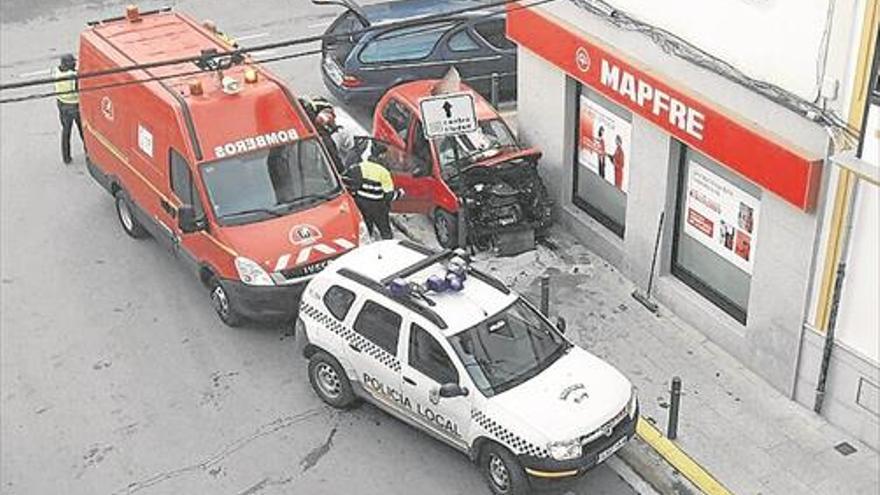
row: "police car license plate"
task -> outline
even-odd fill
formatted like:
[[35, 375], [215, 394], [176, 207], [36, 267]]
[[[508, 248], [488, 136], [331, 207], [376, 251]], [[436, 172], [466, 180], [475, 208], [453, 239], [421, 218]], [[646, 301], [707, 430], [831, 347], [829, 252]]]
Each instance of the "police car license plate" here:
[[622, 437], [609, 448], [599, 454], [597, 460], [597, 464], [604, 462], [608, 458], [614, 454], [624, 446], [626, 442], [626, 437]]
[[337, 63], [332, 59], [332, 58], [328, 57], [324, 59], [323, 65], [326, 73], [331, 80], [337, 85], [341, 85], [343, 80], [343, 74]]

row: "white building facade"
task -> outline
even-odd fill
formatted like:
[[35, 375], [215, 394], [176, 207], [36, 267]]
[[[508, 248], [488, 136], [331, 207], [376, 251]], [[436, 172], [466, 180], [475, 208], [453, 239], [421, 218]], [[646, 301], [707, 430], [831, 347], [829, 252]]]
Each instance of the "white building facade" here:
[[[865, 126], [862, 112], [851, 113], [868, 99], [857, 88], [867, 84], [877, 29], [878, 0], [812, 1], [716, 0], [712, 2], [557, 0], [516, 4], [508, 8], [508, 37], [518, 44], [518, 116], [522, 140], [543, 149], [542, 171], [558, 205], [558, 220], [587, 245], [637, 281], [647, 284], [658, 227], [661, 234], [654, 296], [782, 392], [812, 408], [821, 370], [828, 370], [822, 414], [878, 449], [878, 401], [877, 238], [877, 187], [847, 187], [850, 175], [832, 159], [856, 133], [844, 128]], [[858, 274], [846, 275], [839, 297], [836, 338], [827, 366], [822, 367], [826, 325], [833, 298], [834, 275], [842, 252]], [[846, 202], [837, 195], [858, 188]], [[851, 204], [850, 216], [835, 206]]]

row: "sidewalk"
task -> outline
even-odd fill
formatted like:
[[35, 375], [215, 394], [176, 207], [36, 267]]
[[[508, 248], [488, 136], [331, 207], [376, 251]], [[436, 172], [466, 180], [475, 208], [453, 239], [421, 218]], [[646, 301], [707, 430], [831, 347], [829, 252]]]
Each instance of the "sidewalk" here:
[[[479, 264], [537, 302], [539, 295], [539, 275], [551, 274], [551, 314], [564, 316], [568, 322], [568, 335], [578, 344], [616, 365], [639, 387], [642, 417], [656, 424], [662, 432], [666, 428], [669, 382], [674, 375], [681, 376], [683, 388], [677, 445], [735, 495], [788, 495], [793, 494], [874, 495], [878, 492], [879, 454], [832, 426], [812, 412], [780, 394], [697, 331], [661, 306], [657, 317], [646, 310], [630, 296], [633, 284], [608, 264], [557, 228], [551, 237], [558, 249], [539, 248], [514, 258], [496, 258], [478, 254]], [[413, 216], [406, 221], [413, 236], [424, 242], [435, 242], [429, 226]], [[845, 440], [858, 450], [846, 457], [833, 448]]]

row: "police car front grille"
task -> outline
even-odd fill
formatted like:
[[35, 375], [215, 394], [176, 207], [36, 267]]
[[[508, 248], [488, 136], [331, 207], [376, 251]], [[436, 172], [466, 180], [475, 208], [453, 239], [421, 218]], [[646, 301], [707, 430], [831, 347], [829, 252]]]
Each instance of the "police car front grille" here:
[[329, 258], [313, 263], [293, 268], [282, 270], [280, 272], [285, 278], [289, 280], [313, 275], [323, 270], [334, 258]]
[[627, 418], [627, 408], [625, 408], [595, 431], [587, 435], [580, 437], [581, 444], [585, 446], [599, 439], [611, 436], [616, 430], [618, 426], [627, 423], [623, 420]]

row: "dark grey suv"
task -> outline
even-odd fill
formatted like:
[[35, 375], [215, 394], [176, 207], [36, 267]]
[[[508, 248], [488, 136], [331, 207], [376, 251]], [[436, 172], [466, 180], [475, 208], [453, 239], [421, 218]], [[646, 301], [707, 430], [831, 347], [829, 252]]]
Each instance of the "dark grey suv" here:
[[[501, 100], [515, 99], [516, 82], [516, 46], [505, 36], [505, 14], [498, 7], [458, 12], [462, 9], [488, 3], [480, 0], [399, 0], [369, 5], [361, 7], [351, 0], [345, 0], [348, 9], [331, 24], [322, 45], [322, 73], [326, 88], [342, 102], [372, 107], [390, 87], [413, 80], [441, 78], [453, 65], [470, 86], [488, 98], [490, 94], [492, 73], [498, 74]], [[394, 26], [397, 21], [445, 12], [451, 14], [435, 21], [408, 27]], [[376, 28], [359, 35], [345, 36], [341, 34], [361, 31], [368, 27]]]

